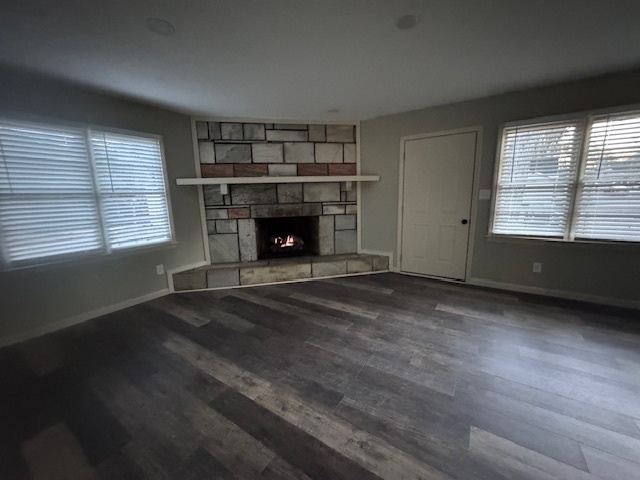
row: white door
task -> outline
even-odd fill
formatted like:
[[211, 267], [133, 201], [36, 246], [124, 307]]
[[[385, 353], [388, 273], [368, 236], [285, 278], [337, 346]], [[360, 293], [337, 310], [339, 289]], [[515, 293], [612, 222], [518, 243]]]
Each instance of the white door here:
[[401, 243], [401, 271], [464, 280], [466, 268], [470, 221], [471, 204], [477, 132], [452, 134], [405, 141], [404, 178]]

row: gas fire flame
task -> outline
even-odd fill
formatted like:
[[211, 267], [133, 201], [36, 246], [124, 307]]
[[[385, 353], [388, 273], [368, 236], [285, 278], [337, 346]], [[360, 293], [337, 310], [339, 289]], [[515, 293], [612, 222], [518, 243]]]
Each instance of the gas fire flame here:
[[288, 235], [285, 237], [275, 237], [275, 244], [280, 246], [281, 248], [292, 247], [295, 245], [295, 237], [292, 235]]

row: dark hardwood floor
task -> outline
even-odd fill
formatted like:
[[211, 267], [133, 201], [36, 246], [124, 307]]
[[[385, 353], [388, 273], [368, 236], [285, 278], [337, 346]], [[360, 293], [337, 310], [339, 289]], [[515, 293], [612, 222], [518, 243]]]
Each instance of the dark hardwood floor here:
[[602, 479], [631, 480], [640, 478], [640, 318], [634, 313], [447, 284], [392, 273], [246, 289], [173, 295], [0, 351], [0, 478], [5, 479], [346, 479]]

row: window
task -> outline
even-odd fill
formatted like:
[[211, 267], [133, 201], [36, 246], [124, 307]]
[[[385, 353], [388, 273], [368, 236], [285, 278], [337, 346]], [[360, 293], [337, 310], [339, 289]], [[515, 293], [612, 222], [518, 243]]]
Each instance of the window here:
[[591, 116], [574, 120], [504, 127], [499, 158], [491, 233], [497, 236], [521, 236], [551, 238], [567, 241], [588, 240], [640, 241], [640, 112]]
[[90, 135], [105, 233], [109, 248], [116, 250], [138, 246], [166, 242], [171, 240], [171, 232], [166, 195], [162, 157], [159, 140], [135, 137], [92, 131]]
[[621, 240], [626, 241], [640, 241], [640, 114], [609, 115], [594, 118], [585, 157], [578, 193], [577, 212], [574, 225], [576, 238]]
[[168, 242], [172, 239], [160, 140], [156, 138], [126, 135], [75, 127], [61, 127], [0, 119], [0, 246], [4, 263], [12, 267], [43, 263], [84, 254], [103, 254], [134, 247]]

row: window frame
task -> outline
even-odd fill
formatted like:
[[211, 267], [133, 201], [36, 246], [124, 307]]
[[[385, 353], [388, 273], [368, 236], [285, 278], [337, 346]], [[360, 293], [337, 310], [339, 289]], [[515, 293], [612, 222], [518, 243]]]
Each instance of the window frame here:
[[[174, 220], [164, 142], [162, 135], [89, 123], [76, 122], [47, 117], [28, 115], [16, 112], [1, 112], [0, 120], [24, 122], [36, 125], [81, 129], [86, 142], [89, 166], [92, 178], [92, 195], [96, 202], [101, 230], [101, 247], [99, 251], [77, 252], [48, 257], [43, 257], [15, 262], [9, 262], [4, 253], [0, 234], [0, 270], [5, 272], [79, 262], [89, 262], [107, 258], [118, 258], [138, 254], [175, 248], [178, 244], [176, 238]], [[93, 147], [90, 139], [92, 131], [158, 140], [159, 144], [167, 206], [170, 240], [163, 242], [136, 246], [115, 250], [109, 247], [105, 233], [106, 229], [105, 221], [102, 212], [102, 203], [96, 173], [96, 167], [94, 159]]]
[[[622, 106], [596, 109], [573, 113], [547, 116], [509, 122], [499, 125], [494, 164], [491, 205], [488, 232], [486, 236], [488, 241], [497, 242], [528, 244], [540, 244], [544, 243], [562, 245], [595, 245], [612, 246], [618, 249], [623, 248], [640, 249], [640, 240], [634, 241], [603, 239], [589, 239], [575, 238], [574, 218], [578, 201], [578, 197], [586, 162], [584, 158], [585, 151], [589, 144], [591, 129], [594, 117], [611, 114], [637, 113], [640, 117], [640, 103]], [[575, 179], [573, 185], [569, 217], [569, 221], [565, 229], [565, 234], [564, 238], [537, 236], [499, 234], [493, 233], [501, 162], [502, 143], [505, 129], [514, 127], [543, 125], [564, 121], [577, 121], [582, 123], [584, 130], [580, 147]]]

